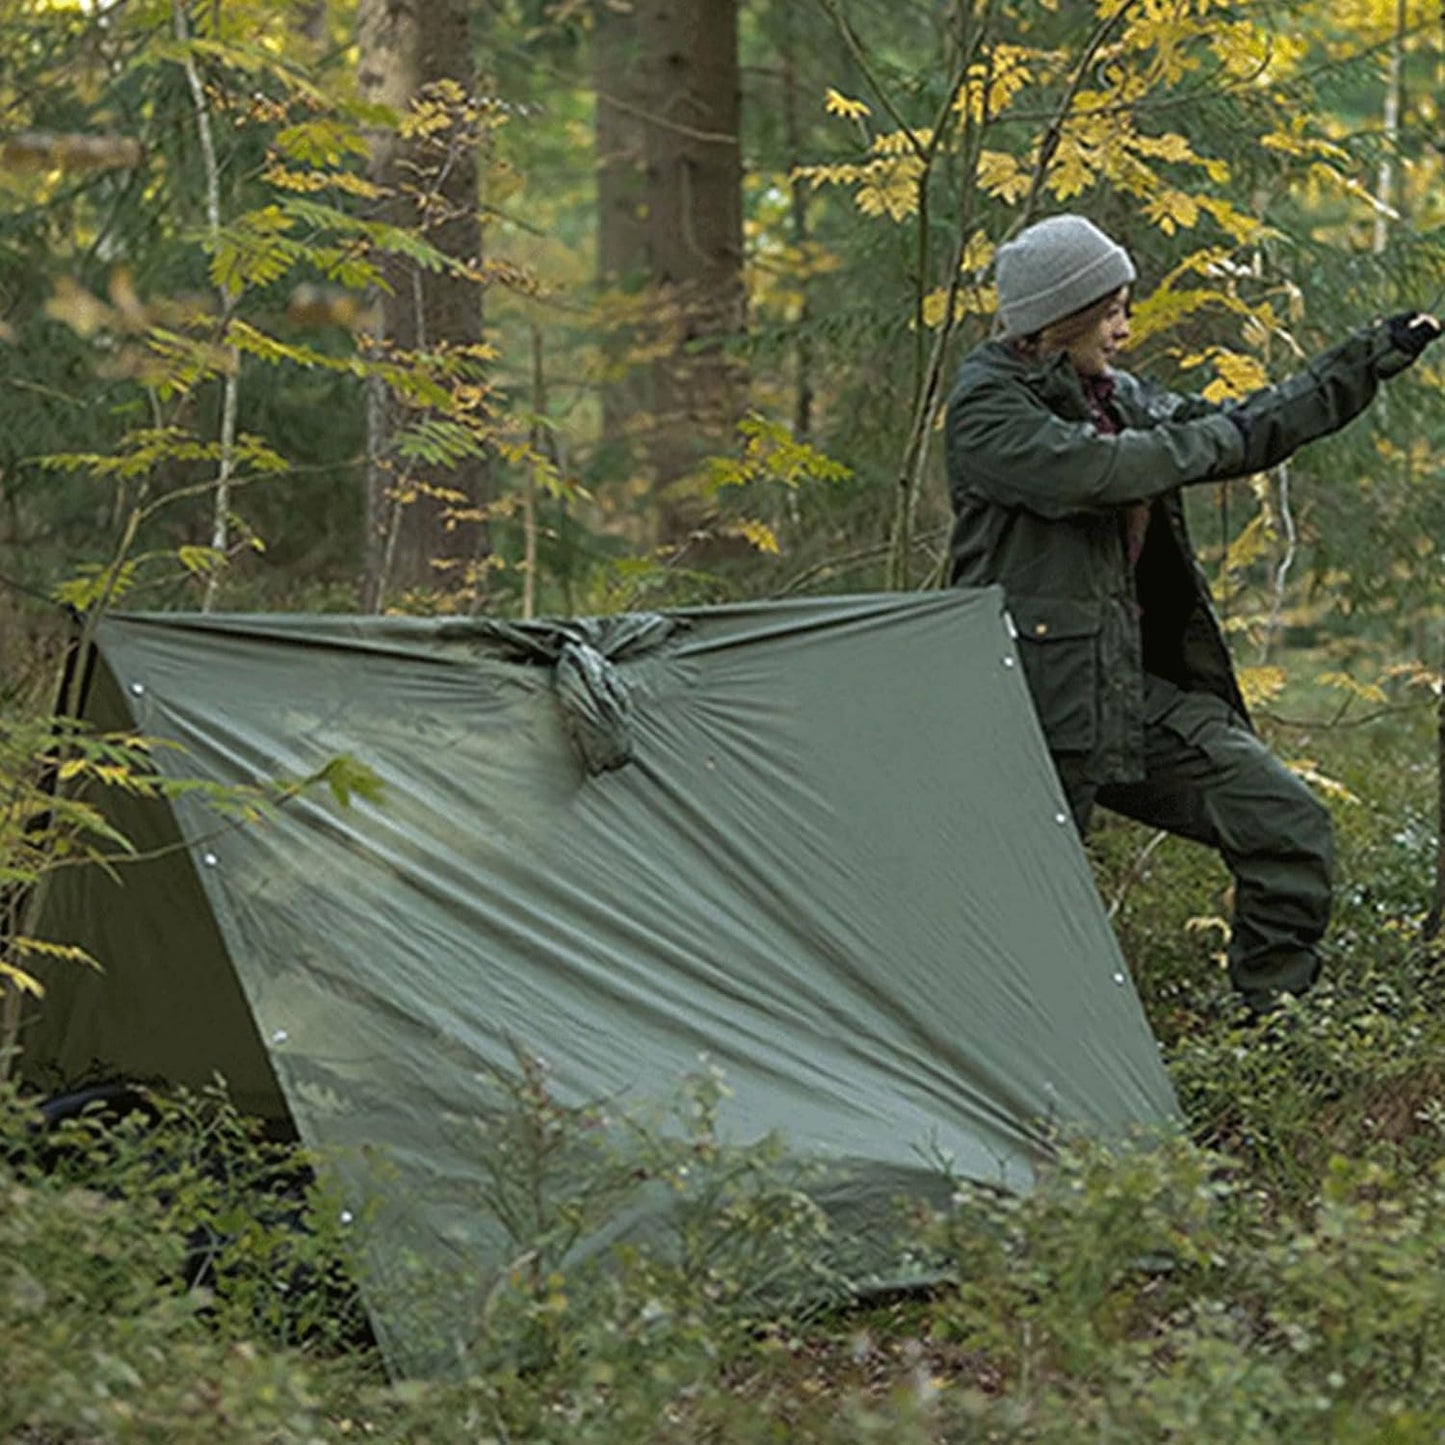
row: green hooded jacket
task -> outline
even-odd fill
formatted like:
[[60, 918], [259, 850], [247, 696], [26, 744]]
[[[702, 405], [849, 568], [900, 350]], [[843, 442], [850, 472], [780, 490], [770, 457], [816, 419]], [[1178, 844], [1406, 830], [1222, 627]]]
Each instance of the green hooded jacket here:
[[[1413, 358], [1393, 346], [1384, 322], [1360, 329], [1296, 375], [1229, 408], [1197, 396], [1176, 394], [1123, 372], [1114, 372], [1111, 404], [1122, 429], [1114, 435], [1095, 427], [1079, 376], [1063, 353], [1042, 364], [1022, 359], [1002, 341], [986, 342], [965, 357], [949, 400], [946, 423], [947, 475], [954, 512], [951, 581], [958, 585], [1000, 584], [1005, 592], [1035, 704], [1052, 751], [1082, 761], [1084, 774], [1099, 786], [1143, 778], [1144, 674], [1152, 671], [1186, 689], [1214, 691], [1248, 720], [1205, 582], [1186, 529], [1180, 487], [1250, 474], [1281, 462], [1303, 444], [1339, 429], [1370, 402], [1379, 380], [1407, 367]], [[1150, 503], [1148, 531], [1135, 567], [1128, 564], [1127, 517], [1139, 503]]]

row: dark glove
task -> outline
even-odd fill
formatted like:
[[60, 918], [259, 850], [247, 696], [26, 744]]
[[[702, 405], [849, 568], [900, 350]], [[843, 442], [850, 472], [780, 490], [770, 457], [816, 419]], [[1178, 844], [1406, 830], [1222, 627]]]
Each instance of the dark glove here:
[[1389, 317], [1385, 322], [1392, 346], [1412, 359], [1418, 358], [1427, 346], [1441, 335], [1441, 324], [1434, 316], [1418, 311], [1405, 311]]

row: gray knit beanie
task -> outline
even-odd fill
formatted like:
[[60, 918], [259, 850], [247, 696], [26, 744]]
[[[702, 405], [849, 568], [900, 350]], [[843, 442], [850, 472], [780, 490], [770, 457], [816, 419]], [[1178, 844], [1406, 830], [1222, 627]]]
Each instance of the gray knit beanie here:
[[999, 323], [1004, 339], [1028, 336], [1104, 298], [1137, 278], [1137, 271], [1128, 252], [1087, 219], [1075, 214], [1059, 214], [1032, 225], [998, 250], [995, 266]]

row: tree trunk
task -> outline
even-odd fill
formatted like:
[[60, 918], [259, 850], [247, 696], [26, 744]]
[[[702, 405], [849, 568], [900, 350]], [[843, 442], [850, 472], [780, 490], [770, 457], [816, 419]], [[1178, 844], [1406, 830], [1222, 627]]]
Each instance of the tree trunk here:
[[642, 366], [628, 359], [642, 347], [637, 325], [642, 312], [625, 304], [626, 293], [636, 293], [645, 281], [648, 263], [643, 215], [645, 206], [644, 169], [646, 89], [643, 76], [641, 40], [635, 10], [606, 0], [597, 0], [593, 38], [593, 72], [596, 97], [595, 140], [597, 199], [597, 280], [602, 296], [604, 373], [600, 389], [602, 435], [598, 466], [604, 476], [627, 476], [636, 460], [631, 442], [643, 427], [650, 389]]
[[[394, 443], [399, 428], [418, 417], [388, 387], [373, 379], [367, 405], [366, 549], [362, 605], [379, 612], [389, 595], [402, 591], [456, 591], [466, 572], [487, 553], [487, 530], [478, 513], [487, 501], [489, 477], [484, 457], [470, 456], [443, 468], [398, 457]], [[447, 255], [474, 267], [481, 259], [476, 128], [458, 121], [425, 137], [403, 138], [392, 128], [373, 133], [368, 176], [386, 191], [379, 212], [390, 223], [418, 234]], [[359, 85], [365, 99], [404, 115], [411, 104], [440, 82], [454, 82], [468, 102], [474, 97], [476, 80], [468, 0], [358, 0]], [[381, 262], [387, 286], [380, 297], [376, 352], [404, 362], [414, 355], [482, 342], [482, 293], [475, 279], [429, 270], [404, 257], [389, 253]]]
[[1435, 869], [1432, 904], [1427, 914], [1424, 930], [1426, 940], [1433, 940], [1440, 936], [1445, 915], [1445, 663], [1442, 663], [1439, 678], [1439, 692], [1437, 697], [1436, 772], [1437, 799]]
[[[785, 2], [781, 11], [782, 31], [779, 56], [782, 74], [784, 130], [789, 173], [795, 172], [806, 160], [802, 134], [798, 72], [798, 44], [795, 29], [795, 9]], [[811, 434], [813, 417], [813, 359], [809, 328], [811, 317], [809, 277], [805, 272], [798, 284], [801, 297], [794, 350], [795, 376], [794, 431], [798, 439], [807, 440]], [[806, 265], [810, 235], [807, 212], [807, 182], [795, 177], [790, 183], [790, 215], [793, 242]]]
[[702, 456], [729, 444], [741, 397], [739, 366], [724, 344], [741, 333], [743, 323], [740, 110], [736, 0], [638, 0], [638, 23], [644, 44], [647, 111], [645, 126], [645, 246], [649, 279], [656, 290], [656, 316], [666, 324], [667, 350], [654, 365], [650, 462], [661, 542], [673, 545], [683, 542], [703, 517], [703, 500], [685, 481]]

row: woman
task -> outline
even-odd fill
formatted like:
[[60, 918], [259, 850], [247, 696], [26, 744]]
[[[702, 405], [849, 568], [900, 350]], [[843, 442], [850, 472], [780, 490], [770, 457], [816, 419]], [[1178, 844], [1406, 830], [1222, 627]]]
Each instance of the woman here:
[[1095, 803], [1217, 849], [1235, 878], [1235, 911], [1229, 953], [1230, 977], [1251, 1011], [1266, 1012], [1281, 992], [1302, 992], [1314, 981], [1331, 899], [1331, 829], [1327, 812], [1301, 781], [1269, 753], [1253, 734], [1185, 523], [1179, 488], [1259, 472], [1342, 426], [1367, 406], [1379, 381], [1406, 368], [1441, 331], [1435, 318], [1413, 311], [1365, 326], [1289, 380], [1228, 406], [1166, 391], [1112, 366], [1129, 337], [1128, 300], [1137, 273], [1128, 253], [1084, 217], [1065, 214], [1036, 223], [1000, 249], [996, 263], [1000, 335], [966, 356], [947, 407], [947, 464], [953, 508], [952, 581], [959, 585], [1001, 584], [1018, 634], [1026, 674], [1055, 764], [1081, 835]]

